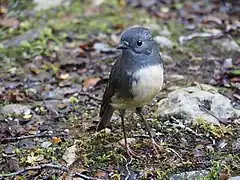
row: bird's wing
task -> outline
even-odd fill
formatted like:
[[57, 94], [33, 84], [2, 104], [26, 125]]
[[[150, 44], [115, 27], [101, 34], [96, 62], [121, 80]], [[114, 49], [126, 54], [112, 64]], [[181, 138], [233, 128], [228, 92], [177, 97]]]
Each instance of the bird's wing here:
[[119, 59], [118, 59], [113, 66], [111, 71], [110, 73], [108, 85], [104, 93], [101, 105], [100, 112], [100, 117], [102, 117], [105, 111], [109, 105], [110, 101], [111, 103], [111, 98], [114, 94], [116, 91], [116, 87], [117, 89], [120, 79], [120, 75], [119, 77], [120, 72], [119, 65], [120, 62]]

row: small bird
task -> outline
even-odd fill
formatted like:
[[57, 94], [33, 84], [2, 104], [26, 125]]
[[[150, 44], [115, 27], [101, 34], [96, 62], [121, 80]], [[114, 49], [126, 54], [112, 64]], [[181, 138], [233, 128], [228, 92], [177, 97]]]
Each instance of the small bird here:
[[125, 146], [128, 152], [132, 152], [127, 144], [124, 120], [125, 110], [135, 108], [136, 112], [144, 124], [147, 131], [152, 141], [155, 151], [158, 146], [154, 139], [149, 126], [142, 113], [142, 107], [152, 101], [162, 88], [163, 84], [163, 65], [161, 56], [159, 52], [158, 46], [154, 40], [151, 33], [147, 28], [141, 27], [135, 27], [129, 29], [125, 32], [122, 35], [119, 46], [116, 48], [122, 50], [121, 56], [117, 60], [113, 66], [109, 77], [109, 81], [103, 96], [100, 111], [100, 120], [97, 127], [97, 132], [107, 127], [113, 114], [114, 110], [119, 110], [120, 112], [121, 121], [125, 143]]

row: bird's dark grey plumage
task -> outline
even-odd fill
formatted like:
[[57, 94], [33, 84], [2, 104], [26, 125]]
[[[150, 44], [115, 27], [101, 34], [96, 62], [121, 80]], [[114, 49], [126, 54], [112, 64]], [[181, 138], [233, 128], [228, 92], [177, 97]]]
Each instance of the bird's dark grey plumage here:
[[161, 90], [163, 83], [163, 68], [162, 61], [157, 44], [153, 40], [153, 38], [150, 31], [143, 27], [137, 27], [126, 30], [122, 35], [118, 49], [122, 49], [122, 53], [120, 58], [116, 61], [112, 68], [109, 79], [108, 85], [103, 96], [100, 112], [100, 120], [96, 130], [100, 130], [104, 128], [108, 125], [114, 111], [116, 109], [123, 111], [130, 108], [139, 108], [146, 104], [151, 102], [152, 100], [157, 94]]

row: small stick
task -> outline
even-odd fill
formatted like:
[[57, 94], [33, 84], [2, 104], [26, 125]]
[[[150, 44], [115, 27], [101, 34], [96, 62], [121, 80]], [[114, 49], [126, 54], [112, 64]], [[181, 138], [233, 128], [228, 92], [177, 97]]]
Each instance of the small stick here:
[[[28, 171], [33, 171], [47, 169], [53, 169], [60, 170], [64, 172], [68, 172], [68, 168], [60, 165], [50, 164], [41, 164], [41, 165], [29, 167], [26, 168], [12, 173], [6, 174], [0, 174], [0, 178], [6, 177], [10, 177], [19, 175], [24, 173]], [[72, 177], [80, 177], [87, 180], [101, 180], [98, 178], [90, 177], [86, 175], [85, 175], [77, 172], [73, 174]]]
[[55, 135], [45, 134], [37, 134], [35, 135], [29, 135], [25, 136], [13, 137], [5, 138], [1, 139], [0, 143], [1, 142], [12, 142], [24, 139], [32, 138], [36, 138], [41, 137], [41, 138], [48, 137], [57, 137], [61, 136], [59, 137], [67, 136], [67, 134], [59, 134]]
[[16, 176], [20, 174], [22, 174], [28, 171], [40, 170], [45, 169], [46, 169], [50, 168], [60, 170], [66, 172], [69, 170], [65, 167], [59, 165], [51, 164], [43, 164], [41, 165], [29, 167], [26, 168], [12, 173], [6, 174], [0, 174], [0, 177], [7, 177]]

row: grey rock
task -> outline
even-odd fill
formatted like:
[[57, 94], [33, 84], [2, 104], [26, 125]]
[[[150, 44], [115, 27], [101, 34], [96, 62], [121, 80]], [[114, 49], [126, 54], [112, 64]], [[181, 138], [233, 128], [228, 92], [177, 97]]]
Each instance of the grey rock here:
[[37, 146], [35, 146], [35, 142], [31, 139], [23, 139], [19, 141], [18, 146], [19, 148], [28, 149], [33, 149]]
[[240, 138], [236, 139], [238, 140], [233, 141], [232, 145], [232, 149], [236, 151], [239, 151], [240, 153]]
[[221, 51], [227, 51], [227, 52], [231, 51], [235, 51], [240, 52], [240, 47], [233, 39], [227, 38], [220, 38], [222, 39], [217, 39], [213, 40], [213, 44], [217, 45], [218, 46], [223, 50]]
[[170, 177], [170, 180], [193, 180], [205, 177], [208, 173], [208, 171], [204, 170], [200, 170], [202, 171], [197, 171], [185, 172], [177, 174], [175, 174]]
[[171, 82], [174, 81], [184, 80], [186, 78], [182, 75], [178, 74], [172, 74], [168, 76], [168, 77]]
[[2, 44], [5, 48], [12, 47], [17, 47], [21, 45], [22, 43], [32, 41], [38, 38], [42, 33], [44, 29], [44, 27], [40, 27], [42, 28], [32, 29], [28, 31], [22, 35], [16, 36], [12, 38], [9, 40], [1, 41], [0, 44]]
[[10, 105], [6, 105], [0, 109], [0, 113], [5, 114], [9, 114], [22, 115], [22, 114], [26, 115], [31, 113], [31, 109], [26, 105], [18, 104], [8, 104]]
[[48, 141], [44, 142], [41, 144], [41, 147], [45, 148], [49, 148], [52, 144], [52, 142]]
[[240, 180], [240, 176], [236, 176], [234, 177], [230, 177], [229, 180]]
[[233, 66], [232, 58], [229, 58], [225, 59], [223, 65], [221, 66], [225, 69], [232, 68]]
[[63, 155], [63, 160], [65, 160], [67, 164], [67, 166], [69, 166], [75, 161], [77, 157], [76, 153], [77, 149], [77, 146], [75, 144], [72, 146], [68, 147]]
[[34, 0], [34, 2], [36, 5], [34, 9], [36, 11], [44, 10], [50, 8], [55, 7], [61, 5], [68, 5], [69, 3], [69, 1], [53, 0]]
[[93, 47], [94, 49], [100, 51], [104, 49], [109, 48], [107, 44], [98, 42], [94, 44]]
[[10, 144], [9, 144], [4, 148], [4, 152], [7, 154], [14, 154], [15, 152], [16, 147], [14, 145]]
[[168, 37], [162, 36], [156, 36], [155, 38], [154, 36], [154, 41], [155, 39], [156, 43], [160, 45], [160, 47], [164, 47], [171, 48], [173, 47], [173, 45], [172, 41], [167, 38]]
[[73, 94], [79, 92], [80, 92], [80, 88], [76, 87], [77, 88], [67, 87], [60, 88], [59, 87], [53, 90], [54, 91], [45, 92], [42, 94], [44, 98], [44, 99], [48, 100], [55, 99], [59, 100], [64, 98], [65, 95], [68, 95]]
[[108, 44], [98, 42], [94, 44], [93, 47], [96, 51], [103, 52], [116, 52], [116, 49], [114, 48], [110, 48], [108, 45]]
[[188, 124], [197, 123], [198, 118], [204, 119], [206, 122], [218, 125], [221, 123], [217, 120], [221, 119], [221, 121], [226, 121], [230, 118], [235, 118], [236, 114], [230, 100], [226, 97], [216, 92], [209, 92], [202, 90], [197, 87], [189, 87], [185, 88], [179, 89], [168, 94], [168, 98], [161, 100], [158, 104], [158, 113], [162, 116], [171, 115], [175, 116], [176, 115], [183, 115], [186, 123]]

